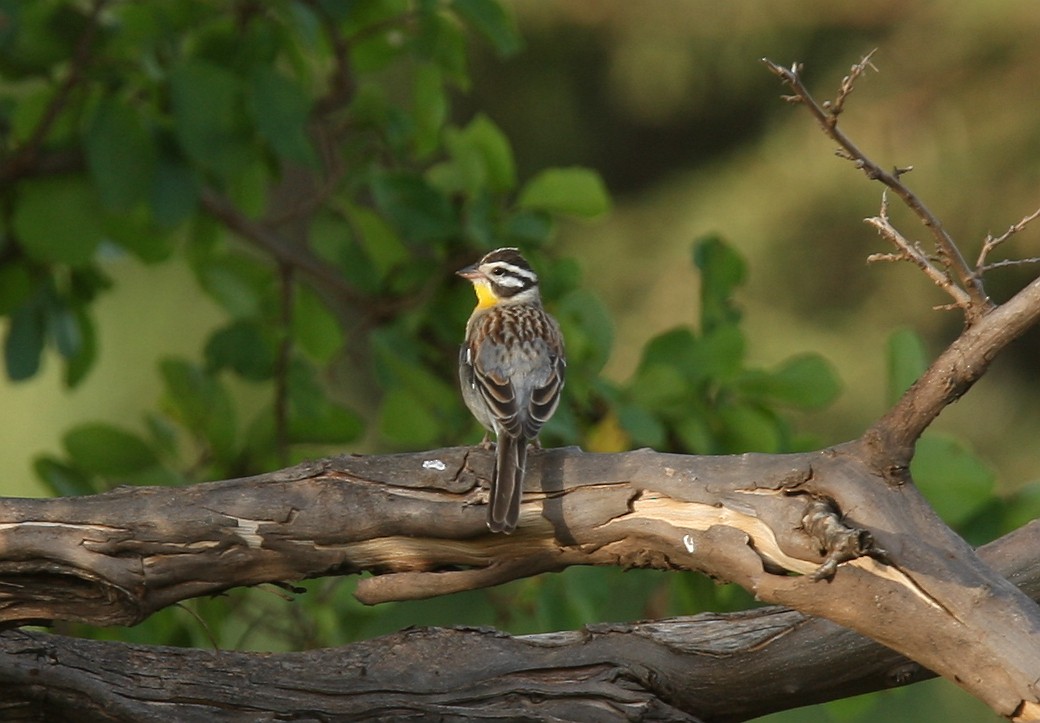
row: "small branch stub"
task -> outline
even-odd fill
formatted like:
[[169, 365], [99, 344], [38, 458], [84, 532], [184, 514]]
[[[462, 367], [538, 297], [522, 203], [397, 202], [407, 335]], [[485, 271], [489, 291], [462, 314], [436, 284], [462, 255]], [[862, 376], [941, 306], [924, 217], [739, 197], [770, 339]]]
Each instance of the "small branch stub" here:
[[868, 556], [887, 564], [887, 553], [876, 545], [873, 537], [868, 530], [848, 527], [844, 522], [836, 504], [830, 499], [818, 499], [811, 502], [802, 522], [803, 529], [819, 546], [820, 553], [825, 556], [825, 560], [810, 577], [814, 580], [832, 579], [841, 563], [862, 557]]

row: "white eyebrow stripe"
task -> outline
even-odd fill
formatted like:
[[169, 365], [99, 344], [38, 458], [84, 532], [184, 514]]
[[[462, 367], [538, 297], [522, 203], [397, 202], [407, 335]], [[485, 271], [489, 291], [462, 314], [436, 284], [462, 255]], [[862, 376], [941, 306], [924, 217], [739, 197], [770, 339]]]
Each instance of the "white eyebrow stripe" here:
[[[519, 267], [504, 261], [498, 261], [486, 265], [491, 269], [501, 268], [506, 271], [509, 276], [499, 277], [493, 277], [497, 283], [502, 283], [502, 285], [523, 285], [520, 283], [513, 283], [509, 284], [503, 283], [506, 279], [515, 282], [517, 276], [526, 279], [532, 283], [537, 283], [537, 276], [533, 271]], [[492, 274], [488, 273], [489, 277]]]
[[517, 288], [526, 286], [528, 284], [523, 280], [511, 275], [509, 276], [495, 277], [494, 284], [503, 287], [512, 287]]

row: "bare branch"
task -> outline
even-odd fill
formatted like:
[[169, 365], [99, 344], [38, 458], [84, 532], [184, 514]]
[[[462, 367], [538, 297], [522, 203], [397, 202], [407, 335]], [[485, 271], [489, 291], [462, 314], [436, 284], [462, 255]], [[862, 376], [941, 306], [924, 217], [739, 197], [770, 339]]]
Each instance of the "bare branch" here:
[[1040, 216], [1040, 207], [1038, 209], [1011, 226], [1000, 237], [987, 236], [982, 245], [976, 264], [976, 273], [981, 274], [990, 269], [1022, 263], [1035, 263], [1037, 259], [1007, 260], [991, 264], [986, 264], [987, 257], [995, 248], [1006, 241], [1014, 235], [1020, 232], [1030, 223]]
[[877, 68], [870, 62], [872, 57], [878, 50], [875, 48], [862, 58], [860, 62], [852, 66], [850, 74], [844, 77], [840, 85], [838, 94], [833, 102], [829, 101], [824, 102], [824, 108], [829, 111], [834, 118], [843, 111], [845, 102], [853, 90], [856, 82], [863, 73], [869, 68], [877, 72]]
[[888, 214], [887, 197], [883, 194], [880, 216], [865, 219], [866, 223], [874, 227], [882, 237], [890, 241], [897, 249], [896, 254], [874, 254], [868, 257], [868, 261], [890, 261], [905, 260], [914, 264], [941, 289], [953, 299], [953, 307], [961, 309], [965, 314], [969, 314], [972, 306], [972, 300], [964, 290], [954, 282], [947, 270], [936, 265], [932, 261], [917, 244], [909, 242], [891, 223]]
[[802, 64], [796, 64], [787, 69], [765, 58], [762, 59], [765, 66], [794, 91], [793, 97], [808, 109], [825, 133], [840, 146], [839, 155], [851, 161], [872, 180], [877, 180], [893, 191], [930, 231], [935, 241], [938, 256], [943, 266], [951, 270], [959, 285], [971, 302], [967, 305], [957, 304], [964, 310], [967, 324], [973, 324], [993, 307], [984, 290], [981, 279], [967, 264], [954, 241], [941, 222], [900, 179], [910, 168], [898, 168], [891, 172], [885, 170], [866, 155], [838, 126], [837, 116], [856, 81], [870, 65], [871, 53], [855, 66], [842, 82], [837, 101], [819, 104], [804, 84], [801, 77]]

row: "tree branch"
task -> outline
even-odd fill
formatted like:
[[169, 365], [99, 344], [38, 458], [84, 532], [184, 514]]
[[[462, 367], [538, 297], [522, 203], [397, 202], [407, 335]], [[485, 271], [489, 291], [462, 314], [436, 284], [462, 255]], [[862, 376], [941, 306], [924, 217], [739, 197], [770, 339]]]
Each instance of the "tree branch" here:
[[[72, 639], [38, 632], [10, 631], [0, 634], [0, 688], [7, 712], [24, 707], [26, 713], [53, 719], [210, 721], [218, 711], [223, 720], [255, 720], [260, 713], [290, 715], [306, 709], [311, 715], [366, 720], [408, 710], [418, 718], [450, 714], [459, 719], [521, 714], [575, 720], [628, 720], [653, 714], [668, 720], [739, 721], [777, 711], [906, 684], [934, 675], [881, 645], [838, 625], [785, 608], [773, 607], [725, 615], [707, 614], [645, 623], [593, 625], [582, 631], [513, 637], [485, 629], [413, 630], [336, 649], [269, 655], [157, 647]], [[981, 557], [1035, 599], [1040, 595], [1040, 522], [1034, 522], [978, 550]], [[502, 698], [511, 701], [508, 712], [502, 708]]]
[[[619, 454], [587, 454], [571, 449], [531, 452], [520, 529], [509, 539], [486, 532], [483, 505], [494, 455], [482, 449], [458, 448], [383, 457], [339, 457], [252, 478], [180, 488], [129, 488], [91, 497], [45, 500], [5, 500], [0, 506], [0, 620], [17, 623], [65, 618], [100, 624], [131, 624], [176, 601], [244, 585], [371, 571], [357, 592], [366, 601], [435, 595], [584, 563], [693, 570], [741, 584], [763, 601], [787, 605], [855, 629], [959, 683], [1005, 715], [1037, 697], [1035, 671], [1040, 669], [1040, 650], [1030, 642], [1040, 628], [1040, 609], [978, 559], [970, 548], [938, 519], [912, 485], [878, 486], [881, 473], [860, 443], [805, 454], [697, 457], [641, 451]], [[837, 551], [831, 546], [849, 537], [864, 540], [863, 558], [845, 554], [827, 583], [815, 579]], [[832, 521], [820, 525], [820, 500], [833, 508]]]
[[1039, 277], [1006, 302], [988, 313], [951, 344], [884, 416], [873, 425], [864, 438], [880, 456], [896, 453], [896, 465], [908, 465], [916, 440], [945, 407], [959, 399], [985, 373], [1000, 350], [1040, 321], [1040, 279]]
[[[107, 4], [107, 0], [95, 0], [91, 5], [83, 32], [77, 41], [71, 57], [65, 77], [58, 86], [33, 129], [24, 142], [0, 166], [0, 185], [11, 184], [37, 169], [40, 162], [43, 146], [54, 125], [66, 107], [72, 94], [81, 84], [85, 73], [92, 60], [93, 45], [97, 35], [100, 15]], [[67, 157], [57, 156], [62, 165], [67, 164]], [[51, 164], [57, 159], [48, 159]]]
[[[838, 125], [838, 116], [844, 108], [844, 102], [853, 89], [855, 82], [871, 64], [872, 51], [850, 70], [850, 75], [843, 79], [836, 101], [817, 102], [803, 82], [801, 75], [802, 65], [797, 63], [790, 68], [785, 68], [763, 57], [762, 62], [793, 91], [793, 95], [785, 96], [785, 100], [803, 105], [816, 120], [825, 133], [840, 146], [838, 155], [851, 161], [866, 174], [869, 179], [878, 181], [893, 191], [930, 231], [934, 239], [941, 267], [933, 266], [934, 272], [947, 276], [950, 282], [944, 289], [956, 288], [966, 294], [970, 302], [955, 296], [954, 301], [962, 310], [969, 325], [975, 322], [993, 306], [983, 288], [981, 277], [971, 269], [939, 218], [902, 182], [901, 177], [912, 168], [897, 168], [890, 172], [885, 170], [866, 155], [844, 132]], [[949, 276], [951, 270], [959, 283], [958, 288]]]
[[981, 274], [991, 269], [1021, 263], [1037, 263], [1040, 259], [1034, 259], [1009, 260], [988, 264], [986, 262], [989, 254], [997, 247], [1022, 230], [1030, 223], [1040, 217], [1040, 208], [1026, 216], [1016, 223], [1011, 225], [1001, 236], [994, 237], [989, 233], [983, 243], [976, 264], [976, 273]]

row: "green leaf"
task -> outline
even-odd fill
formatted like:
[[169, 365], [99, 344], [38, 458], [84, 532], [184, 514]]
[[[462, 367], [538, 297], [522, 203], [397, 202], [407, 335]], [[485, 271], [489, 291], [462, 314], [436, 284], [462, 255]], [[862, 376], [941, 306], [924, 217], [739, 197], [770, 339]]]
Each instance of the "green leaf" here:
[[804, 409], [819, 409], [833, 402], [841, 390], [841, 384], [833, 367], [827, 360], [816, 354], [808, 353], [788, 358], [773, 372], [753, 372], [739, 380], [738, 386], [744, 393], [763, 400]]
[[151, 215], [143, 205], [125, 212], [104, 214], [103, 227], [107, 238], [133, 254], [146, 263], [156, 263], [167, 260], [174, 251], [175, 241], [172, 235], [160, 231], [152, 222]]
[[1013, 493], [1006, 502], [1004, 515], [1004, 532], [1017, 529], [1040, 517], [1040, 482], [1034, 481], [1024, 485]]
[[308, 95], [297, 83], [281, 74], [274, 67], [262, 66], [255, 69], [250, 77], [248, 97], [248, 105], [253, 121], [261, 135], [281, 158], [310, 166], [317, 165], [317, 157], [306, 133], [311, 107]]
[[214, 171], [230, 180], [252, 154], [244, 140], [241, 111], [242, 89], [240, 80], [228, 70], [207, 61], [191, 59], [178, 64], [170, 74], [170, 89], [175, 133], [181, 146], [190, 157], [204, 168]]
[[682, 327], [665, 332], [650, 340], [644, 349], [642, 364], [667, 364], [678, 370], [691, 384], [698, 385], [708, 381], [721, 382], [727, 381], [739, 373], [744, 357], [745, 341], [741, 330], [736, 326], [719, 328], [699, 338], [688, 328]]
[[372, 190], [377, 204], [384, 214], [392, 219], [406, 239], [419, 242], [442, 240], [458, 234], [458, 226], [453, 208], [447, 197], [429, 184], [422, 177], [406, 172], [387, 172], [376, 175], [372, 182]]
[[75, 465], [90, 473], [113, 477], [120, 477], [136, 473], [157, 463], [157, 458], [149, 445], [136, 435], [105, 423], [85, 423], [72, 428], [63, 437], [63, 445]]
[[504, 133], [485, 115], [479, 114], [462, 130], [450, 129], [447, 135], [447, 144], [457, 168], [456, 174], [463, 188], [472, 196], [485, 187], [496, 193], [511, 191], [517, 183], [515, 163], [511, 147]]
[[542, 245], [549, 239], [553, 226], [552, 216], [542, 211], [521, 210], [511, 215], [506, 221], [505, 230], [506, 236], [512, 243], [527, 245]]
[[158, 162], [154, 176], [154, 182], [151, 190], [150, 203], [154, 220], [159, 227], [168, 229], [176, 226], [193, 215], [198, 205], [199, 191], [199, 184], [191, 170], [185, 165], [177, 161], [164, 159]]
[[32, 257], [43, 262], [83, 265], [92, 259], [103, 237], [98, 198], [91, 188], [81, 179], [69, 176], [22, 180], [18, 185], [18, 200], [14, 212], [14, 229], [24, 249]]
[[736, 288], [743, 284], [747, 275], [746, 262], [736, 250], [718, 236], [707, 236], [695, 242], [693, 248], [694, 262], [701, 274], [701, 330], [705, 332], [723, 325], [734, 325], [739, 321], [741, 315], [732, 298]]
[[34, 289], [34, 281], [26, 265], [12, 260], [0, 266], [0, 316], [7, 315], [26, 302]]
[[661, 366], [671, 367], [675, 369], [688, 369], [696, 358], [698, 341], [696, 337], [690, 329], [683, 327], [678, 327], [655, 336], [644, 346], [639, 367], [640, 370]]
[[358, 439], [364, 431], [364, 422], [357, 413], [342, 406], [326, 401], [308, 414], [292, 414], [289, 423], [290, 438], [293, 443], [306, 444], [331, 444], [340, 445], [349, 443]]
[[155, 153], [151, 138], [142, 126], [140, 114], [124, 101], [108, 96], [100, 101], [86, 130], [84, 144], [88, 167], [99, 191], [102, 203], [112, 211], [126, 211], [144, 198], [150, 187], [155, 167]]
[[242, 256], [229, 254], [220, 256], [208, 257], [196, 261], [195, 268], [199, 283], [207, 294], [228, 311], [231, 315], [239, 318], [257, 316], [261, 313], [266, 292], [271, 288], [271, 271]]
[[694, 454], [718, 454], [729, 450], [721, 448], [704, 416], [697, 414], [692, 414], [686, 409], [685, 415], [675, 422], [674, 427], [676, 434], [683, 444], [683, 452]]
[[449, 106], [441, 70], [432, 64], [423, 64], [418, 68], [415, 79], [413, 117], [415, 129], [415, 147], [417, 156], [424, 158], [430, 155], [439, 147], [441, 133], [448, 115]]
[[410, 253], [394, 230], [380, 215], [365, 207], [351, 204], [347, 209], [347, 213], [356, 233], [355, 235], [360, 245], [376, 270], [381, 281], [392, 271], [409, 260]]
[[894, 404], [899, 398], [924, 372], [929, 364], [923, 342], [917, 333], [909, 329], [901, 329], [893, 332], [889, 337], [887, 345], [888, 386], [887, 391], [887, 400], [889, 405]]
[[587, 289], [577, 289], [559, 301], [556, 311], [556, 315], [564, 331], [568, 357], [572, 364], [580, 363], [588, 373], [595, 373], [602, 369], [609, 357], [614, 337], [614, 328], [610, 317], [599, 298], [592, 292]]
[[433, 409], [452, 409], [458, 402], [458, 392], [455, 384], [448, 384], [440, 377], [432, 373], [422, 362], [419, 353], [419, 343], [401, 328], [384, 327], [373, 331], [370, 335], [370, 341], [375, 357], [376, 370], [381, 386], [386, 389], [407, 388], [416, 398], [421, 399]]
[[683, 370], [693, 382], [700, 383], [705, 381], [726, 383], [738, 375], [743, 366], [746, 343], [742, 330], [736, 326], [725, 326], [709, 330], [700, 337], [699, 342], [693, 349], [686, 366]]
[[290, 368], [288, 388], [290, 405], [289, 428], [290, 440], [295, 443], [326, 444], [340, 444], [352, 441], [361, 435], [364, 425], [359, 416], [351, 410], [330, 401], [328, 391], [318, 382], [316, 369], [310, 364], [297, 360]]
[[60, 355], [68, 359], [77, 355], [82, 347], [83, 339], [81, 330], [74, 310], [64, 303], [55, 298], [45, 305], [45, 317], [48, 333]]
[[723, 453], [730, 454], [748, 452], [776, 453], [782, 450], [782, 438], [779, 420], [767, 411], [752, 405], [736, 404], [722, 406], [719, 410], [719, 418], [723, 425], [723, 429], [719, 435], [724, 445]]
[[324, 11], [328, 11], [335, 7], [342, 5], [346, 12], [343, 22], [343, 32], [348, 37], [390, 21], [406, 12], [410, 6], [408, 0], [367, 0], [363, 2], [341, 3], [336, 2], [328, 3], [323, 2], [322, 6], [330, 6]]
[[4, 357], [8, 378], [13, 381], [21, 381], [32, 377], [38, 372], [45, 339], [46, 327], [42, 312], [36, 304], [26, 304], [17, 309], [11, 316], [4, 343]]
[[166, 358], [159, 364], [164, 383], [164, 406], [170, 415], [197, 438], [207, 443], [220, 460], [228, 460], [233, 456], [235, 436], [235, 418], [233, 405], [225, 387], [214, 377], [195, 365], [180, 359]]
[[953, 527], [967, 521], [988, 503], [993, 493], [995, 475], [992, 469], [969, 449], [963, 442], [947, 435], [929, 433], [919, 438], [911, 467], [911, 473], [917, 485], [941, 517]]
[[635, 446], [646, 446], [660, 449], [666, 442], [666, 430], [662, 422], [654, 415], [642, 406], [632, 405], [623, 405], [617, 408], [618, 420], [621, 426], [628, 434]]
[[356, 73], [367, 74], [372, 74], [384, 69], [405, 53], [405, 44], [401, 42], [400, 34], [392, 28], [375, 30], [359, 36], [349, 45], [350, 66]]
[[341, 216], [326, 212], [320, 212], [311, 223], [309, 238], [311, 247], [317, 255], [335, 267], [338, 272], [342, 273], [347, 282], [358, 291], [365, 294], [377, 294], [381, 287], [381, 277], [371, 260], [363, 251], [354, 231]]
[[244, 378], [253, 381], [261, 381], [271, 378], [274, 372], [275, 362], [275, 351], [273, 342], [257, 322], [246, 320], [236, 320], [229, 325], [213, 333], [207, 341], [204, 352], [208, 368], [214, 372], [228, 367]]
[[446, 77], [462, 90], [468, 90], [470, 84], [467, 72], [467, 44], [463, 26], [453, 18], [442, 12], [425, 12], [420, 14], [419, 25], [419, 32], [415, 39], [415, 51], [420, 57], [433, 62], [439, 67]]
[[328, 363], [343, 348], [344, 336], [342, 328], [334, 315], [315, 293], [306, 287], [300, 287], [295, 296], [295, 306], [293, 314], [293, 334], [300, 347], [319, 363]]
[[531, 179], [523, 188], [518, 203], [521, 209], [538, 210], [590, 218], [605, 214], [610, 208], [609, 195], [600, 176], [592, 170], [578, 167], [546, 169]]
[[648, 362], [641, 365], [630, 386], [630, 394], [637, 404], [650, 410], [667, 411], [677, 408], [686, 409], [684, 399], [689, 389], [684, 377], [673, 365], [662, 362]]
[[33, 464], [34, 471], [52, 494], [61, 497], [95, 494], [99, 491], [95, 486], [89, 476], [85, 475], [82, 471], [64, 463], [49, 455], [44, 455], [36, 459]]
[[487, 38], [500, 56], [505, 57], [516, 53], [522, 48], [522, 42], [513, 18], [509, 15], [500, 3], [495, 0], [454, 0], [452, 4], [456, 12], [467, 22]]

